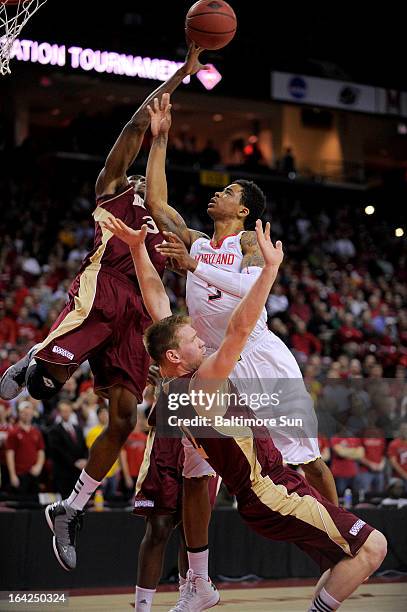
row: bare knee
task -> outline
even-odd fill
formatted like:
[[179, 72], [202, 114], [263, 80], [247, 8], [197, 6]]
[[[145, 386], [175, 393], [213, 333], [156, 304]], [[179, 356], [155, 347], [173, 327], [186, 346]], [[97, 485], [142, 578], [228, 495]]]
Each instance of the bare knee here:
[[170, 536], [173, 529], [173, 521], [172, 516], [162, 515], [164, 516], [155, 516], [148, 520], [144, 541], [147, 542], [150, 547], [154, 547], [165, 546]]
[[109, 420], [108, 427], [106, 432], [109, 437], [118, 439], [121, 444], [123, 444], [133, 429], [135, 424], [134, 418], [137, 414], [137, 401], [134, 395], [127, 390], [121, 387], [114, 387], [109, 394]]
[[109, 418], [109, 423], [106, 432], [106, 434], [108, 437], [117, 439], [122, 446], [124, 444], [132, 430], [133, 430], [133, 426], [131, 416], [127, 417], [123, 417], [116, 415], [111, 415]]
[[369, 536], [364, 544], [361, 548], [358, 554], [362, 555], [369, 567], [369, 572], [372, 573], [378, 569], [383, 561], [387, 553], [387, 541], [384, 535], [376, 529]]

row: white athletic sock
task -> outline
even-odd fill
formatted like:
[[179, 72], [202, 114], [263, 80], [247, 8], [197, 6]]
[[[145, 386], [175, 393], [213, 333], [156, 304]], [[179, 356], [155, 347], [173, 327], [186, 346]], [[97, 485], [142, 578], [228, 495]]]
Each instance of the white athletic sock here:
[[90, 498], [93, 493], [98, 487], [101, 483], [91, 478], [83, 469], [77, 481], [71, 494], [67, 499], [67, 505], [77, 510], [82, 510], [88, 502]]
[[207, 547], [206, 550], [198, 552], [193, 552], [187, 551], [188, 556], [189, 568], [193, 570], [194, 575], [198, 576], [208, 581], [208, 563], [209, 551]]
[[337, 610], [341, 604], [341, 602], [339, 602], [327, 592], [323, 586], [318, 596], [313, 601], [309, 612], [331, 612]]
[[154, 596], [156, 590], [147, 589], [136, 586], [135, 597], [135, 612], [150, 612]]

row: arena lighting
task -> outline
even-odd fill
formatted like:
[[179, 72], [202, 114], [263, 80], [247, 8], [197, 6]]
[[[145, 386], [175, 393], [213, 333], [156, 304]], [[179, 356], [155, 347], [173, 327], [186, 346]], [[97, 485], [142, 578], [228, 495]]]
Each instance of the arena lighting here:
[[[183, 63], [170, 60], [138, 56], [104, 50], [96, 50], [74, 46], [54, 44], [47, 42], [41, 42], [25, 39], [15, 39], [11, 53], [11, 58], [20, 61], [61, 67], [68, 66], [73, 69], [89, 72], [105, 73], [130, 77], [165, 81], [172, 76]], [[215, 67], [210, 64], [210, 70], [197, 72], [197, 77], [208, 91], [216, 86], [222, 77]], [[182, 82], [186, 83], [191, 82], [188, 75]]]
[[371, 205], [367, 205], [369, 206], [366, 206], [364, 211], [366, 215], [370, 215], [374, 214], [375, 210], [375, 207]]
[[404, 232], [403, 228], [400, 227], [395, 229], [395, 236], [398, 237], [402, 237], [404, 236]]

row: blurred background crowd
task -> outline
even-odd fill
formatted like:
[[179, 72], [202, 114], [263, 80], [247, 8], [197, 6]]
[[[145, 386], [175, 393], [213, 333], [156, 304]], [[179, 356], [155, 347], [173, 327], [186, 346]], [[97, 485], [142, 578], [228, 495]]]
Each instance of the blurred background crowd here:
[[[268, 326], [289, 346], [299, 363], [319, 416], [321, 453], [331, 466], [341, 496], [350, 490], [355, 501], [394, 499], [397, 505], [406, 494], [407, 472], [407, 253], [405, 241], [396, 238], [387, 217], [368, 217], [352, 195], [323, 185], [291, 186], [289, 174], [298, 177], [293, 151], [288, 151], [275, 168], [264, 167], [255, 147], [234, 143], [236, 157], [234, 165], [225, 165], [212, 142], [198, 152], [191, 137], [179, 133], [170, 142], [168, 171], [170, 200], [184, 216], [189, 226], [211, 233], [211, 223], [206, 214], [206, 204], [218, 186], [209, 184], [203, 169], [215, 169], [228, 179], [254, 177], [267, 194], [266, 220], [271, 220], [273, 239], [282, 239], [286, 255], [280, 274], [267, 303]], [[0, 276], [0, 374], [46, 335], [66, 301], [68, 288], [93, 240], [93, 183], [101, 163], [90, 156], [86, 161], [40, 152], [29, 138], [20, 147], [0, 152], [2, 166], [6, 171], [0, 180], [1, 217]], [[85, 463], [90, 445], [107, 424], [108, 414], [104, 401], [93, 393], [91, 371], [84, 363], [52, 401], [39, 402], [24, 393], [14, 401], [0, 403], [0, 430], [1, 500], [35, 496], [40, 492], [69, 493]], [[104, 497], [112, 503], [131, 500], [146, 441], [147, 427], [145, 417], [152, 403], [150, 392], [139, 409], [139, 420], [118, 461], [104, 480]], [[166, 270], [164, 280], [174, 312], [185, 313], [185, 278]], [[281, 183], [269, 180], [277, 173], [284, 179]], [[75, 144], [81, 151], [86, 145], [82, 142]]]

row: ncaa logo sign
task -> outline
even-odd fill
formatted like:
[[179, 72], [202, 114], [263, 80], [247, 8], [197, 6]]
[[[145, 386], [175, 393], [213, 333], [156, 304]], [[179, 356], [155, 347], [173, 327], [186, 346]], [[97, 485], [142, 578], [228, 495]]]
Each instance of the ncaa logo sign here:
[[307, 84], [304, 78], [298, 76], [294, 76], [296, 77], [292, 77], [288, 83], [288, 91], [290, 95], [294, 98], [298, 100], [305, 98], [307, 94]]

